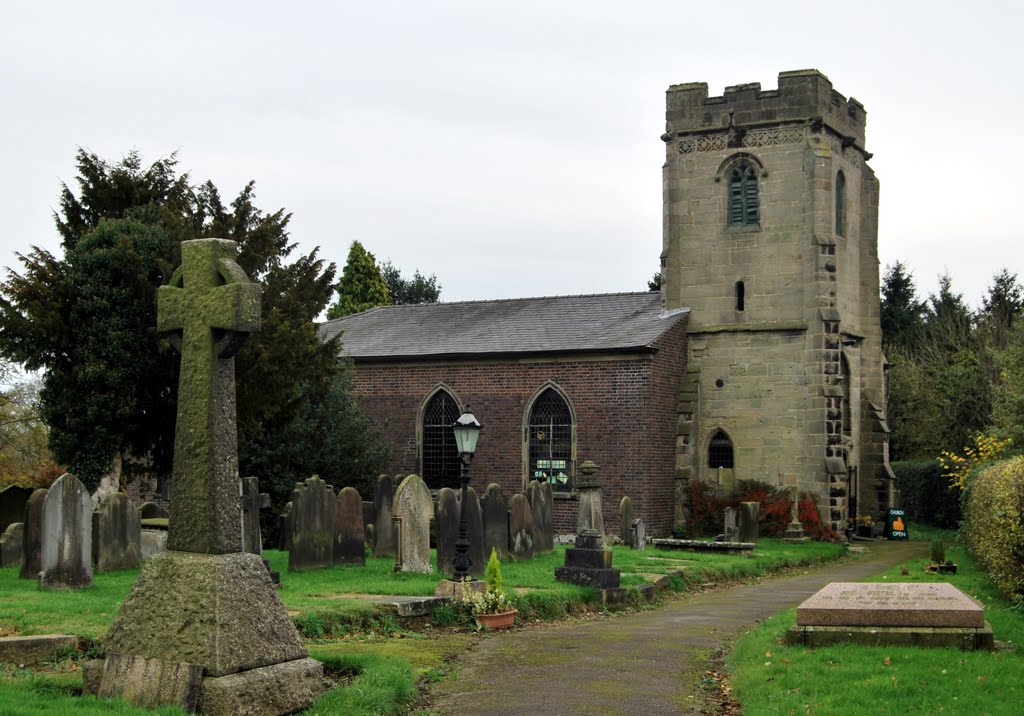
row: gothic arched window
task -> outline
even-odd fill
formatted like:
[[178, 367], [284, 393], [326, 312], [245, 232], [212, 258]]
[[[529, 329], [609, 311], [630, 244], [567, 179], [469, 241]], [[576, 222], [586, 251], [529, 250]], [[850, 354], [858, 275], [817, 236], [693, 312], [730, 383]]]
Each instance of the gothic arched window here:
[[734, 469], [734, 463], [733, 446], [730, 439], [723, 431], [719, 430], [712, 437], [709, 443], [708, 450], [708, 467], [714, 469], [722, 468], [729, 469]]
[[845, 197], [846, 183], [844, 173], [840, 170], [836, 176], [835, 189], [835, 234], [838, 236], [844, 236], [845, 210]]
[[568, 404], [559, 392], [552, 388], [547, 388], [537, 397], [532, 406], [529, 417], [528, 474], [529, 479], [549, 482], [555, 491], [570, 491], [572, 487], [573, 461], [573, 418]]
[[444, 487], [459, 488], [460, 464], [457, 447], [452, 426], [460, 415], [460, 409], [454, 398], [445, 389], [439, 389], [429, 400], [424, 408], [422, 416], [422, 479], [432, 491]]
[[729, 175], [728, 185], [729, 191], [728, 222], [730, 226], [756, 226], [759, 222], [757, 173], [755, 167], [747, 161], [742, 161], [734, 166]]

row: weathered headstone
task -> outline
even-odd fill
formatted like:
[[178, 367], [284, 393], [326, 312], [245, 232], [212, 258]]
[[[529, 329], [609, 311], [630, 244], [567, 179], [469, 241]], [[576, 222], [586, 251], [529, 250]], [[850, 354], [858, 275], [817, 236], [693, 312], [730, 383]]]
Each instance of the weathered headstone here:
[[527, 489], [527, 497], [530, 503], [534, 524], [534, 552], [538, 554], [553, 552], [554, 544], [553, 513], [553, 494], [550, 484], [546, 482], [531, 481]]
[[[198, 705], [203, 714], [225, 715], [241, 713], [241, 703], [259, 704], [259, 713], [269, 716], [300, 711], [309, 705], [320, 687], [323, 666], [307, 657], [306, 650], [259, 557], [242, 552], [241, 507], [238, 478], [235, 406], [234, 356], [246, 334], [260, 325], [259, 287], [251, 283], [234, 260], [238, 245], [227, 240], [207, 239], [181, 242], [182, 265], [171, 277], [170, 285], [158, 288], [158, 331], [174, 333], [182, 354], [172, 482], [173, 503], [169, 522], [169, 550], [145, 562], [139, 577], [110, 628], [105, 644], [107, 655], [141, 657], [171, 664], [194, 664], [203, 669]], [[117, 669], [105, 667], [96, 689], [105, 694], [126, 695], [126, 684], [116, 677]], [[147, 688], [159, 692], [159, 680], [153, 679]], [[129, 695], [138, 702], [149, 697], [135, 692]]]
[[604, 589], [617, 589], [620, 585], [620, 571], [612, 567], [612, 550], [607, 548], [603, 539], [597, 532], [588, 530], [577, 534], [575, 546], [566, 550], [564, 566], [555, 569], [555, 580]]
[[646, 549], [646, 528], [642, 518], [635, 518], [632, 522], [630, 529], [628, 543], [632, 550], [642, 550]]
[[78, 589], [90, 587], [92, 583], [92, 503], [90, 494], [83, 484], [73, 475], [66, 473], [55, 481], [48, 491], [43, 504], [42, 525], [40, 587], [50, 589]]
[[263, 552], [259, 510], [270, 506], [270, 497], [268, 493], [259, 493], [258, 477], [246, 477], [241, 479], [242, 529], [242, 551], [262, 556]]
[[33, 489], [12, 485], [0, 490], [0, 534], [4, 533], [8, 526], [14, 523], [23, 522], [27, 502], [33, 491]]
[[[467, 521], [467, 537], [469, 541], [469, 549], [468, 554], [470, 561], [469, 572], [471, 576], [478, 577], [484, 576], [487, 558], [489, 554], [485, 557], [485, 547], [483, 529], [483, 516], [480, 501], [471, 485], [467, 489], [466, 517]], [[460, 509], [461, 507], [461, 492], [460, 495]]]
[[759, 535], [760, 503], [756, 502], [740, 502], [739, 519], [739, 542], [757, 543]]
[[155, 555], [163, 553], [167, 551], [167, 538], [168, 534], [166, 530], [154, 529], [142, 529], [140, 536], [140, 556], [143, 561], [147, 560]]
[[278, 549], [285, 551], [290, 550], [293, 527], [292, 502], [287, 502], [279, 516], [279, 536]]
[[42, 530], [42, 522], [43, 506], [48, 489], [37, 489], [31, 495], [25, 509], [21, 564], [19, 577], [23, 579], [37, 579], [41, 570]]
[[[579, 497], [576, 533], [581, 534], [586, 531], [598, 534], [603, 541], [606, 537], [602, 507], [602, 487], [596, 482], [591, 479], [585, 479], [578, 482], [577, 487]], [[593, 477], [588, 475], [587, 478]]]
[[630, 532], [634, 518], [632, 499], [627, 495], [622, 498], [619, 505], [619, 537], [625, 543], [629, 542]]
[[339, 492], [335, 502], [334, 523], [334, 547], [333, 558], [335, 564], [365, 564], [365, 535], [363, 519], [363, 502], [357, 490], [352, 487], [345, 487]]
[[534, 542], [536, 532], [532, 510], [528, 499], [521, 493], [516, 493], [509, 501], [509, 552], [512, 557], [519, 560], [531, 559], [535, 552]]
[[418, 475], [410, 475], [404, 479], [395, 492], [392, 513], [394, 517], [401, 520], [400, 543], [395, 550], [401, 553], [401, 571], [407, 572], [432, 573], [429, 543], [429, 533], [430, 521], [433, 516], [433, 505], [429, 490]]
[[375, 512], [373, 553], [375, 557], [395, 556], [395, 537], [392, 510], [394, 499], [395, 481], [387, 475], [380, 475], [375, 484], [374, 500]]
[[454, 571], [455, 543], [457, 536], [459, 520], [459, 503], [457, 495], [453, 488], [443, 487], [437, 492], [437, 500], [435, 524], [435, 535], [437, 563], [438, 572], [443, 576], [451, 577]]
[[145, 502], [138, 508], [141, 519], [166, 519], [169, 515], [168, 511], [157, 504], [153, 502]]
[[484, 554], [489, 557], [493, 548], [497, 553], [499, 560], [504, 560], [508, 557], [509, 541], [509, 528], [508, 501], [498, 484], [492, 482], [487, 488], [484, 495], [481, 499], [481, 507], [483, 515], [484, 543]]
[[375, 543], [374, 536], [374, 526], [376, 518], [376, 511], [374, 503], [370, 501], [363, 500], [362, 504], [363, 512], [364, 536], [365, 542], [369, 547], [371, 554]]
[[103, 572], [137, 568], [141, 560], [141, 517], [128, 496], [124, 493], [110, 493], [104, 497], [100, 503], [96, 536], [97, 570]]
[[288, 566], [289, 571], [301, 571], [311, 569], [329, 567], [333, 564], [334, 524], [335, 498], [332, 487], [318, 477], [314, 476], [301, 483], [297, 484], [292, 494], [291, 509], [292, 530]]
[[23, 543], [24, 524], [19, 521], [8, 526], [0, 537], [0, 568], [16, 566], [20, 566]]
[[741, 541], [738, 538], [739, 533], [737, 512], [734, 508], [728, 507], [724, 509], [724, 541], [729, 543]]

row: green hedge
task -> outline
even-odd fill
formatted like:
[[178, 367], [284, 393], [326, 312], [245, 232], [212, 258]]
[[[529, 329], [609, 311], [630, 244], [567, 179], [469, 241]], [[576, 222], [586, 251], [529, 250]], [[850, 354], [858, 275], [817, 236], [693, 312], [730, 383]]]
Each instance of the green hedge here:
[[999, 462], [977, 472], [969, 482], [966, 506], [966, 519], [963, 534], [967, 548], [1003, 593], [1024, 603], [1024, 455], [1012, 459]]
[[959, 490], [949, 490], [949, 480], [943, 476], [940, 464], [934, 460], [900, 461], [890, 464], [896, 476], [896, 487], [899, 492], [900, 507], [906, 510], [910, 520], [941, 528], [957, 529], [962, 516]]

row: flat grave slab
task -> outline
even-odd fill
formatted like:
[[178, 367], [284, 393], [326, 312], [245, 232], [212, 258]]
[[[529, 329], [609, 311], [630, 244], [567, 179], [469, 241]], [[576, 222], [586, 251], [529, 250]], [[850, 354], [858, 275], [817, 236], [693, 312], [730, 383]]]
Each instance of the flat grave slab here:
[[656, 549], [679, 550], [701, 552], [730, 553], [748, 553], [754, 551], [756, 543], [732, 542], [719, 542], [703, 540], [692, 540], [668, 538], [652, 539], [652, 544]]
[[982, 605], [949, 583], [854, 583], [836, 582], [828, 585], [797, 607], [797, 626], [869, 626], [916, 627], [955, 627], [984, 628], [984, 618]]

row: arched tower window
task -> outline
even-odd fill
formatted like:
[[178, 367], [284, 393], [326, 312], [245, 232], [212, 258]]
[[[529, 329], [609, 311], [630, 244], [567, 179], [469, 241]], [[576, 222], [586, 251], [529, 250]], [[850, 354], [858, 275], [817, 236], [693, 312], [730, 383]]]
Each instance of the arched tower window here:
[[428, 401], [422, 413], [422, 478], [428, 487], [435, 490], [444, 487], [459, 488], [460, 464], [457, 447], [452, 426], [461, 413], [458, 404], [446, 390], [440, 388]]
[[838, 236], [844, 236], [845, 214], [845, 193], [846, 183], [844, 173], [840, 170], [836, 176], [835, 187], [835, 234]]
[[734, 468], [733, 444], [729, 438], [723, 431], [719, 430], [712, 437], [709, 443], [708, 450], [708, 467], [714, 469], [721, 468], [730, 469]]
[[573, 418], [568, 404], [561, 394], [553, 388], [547, 388], [537, 397], [532, 406], [529, 418], [528, 473], [529, 479], [549, 482], [555, 491], [570, 491], [572, 487], [573, 461]]
[[729, 175], [729, 197], [728, 222], [730, 226], [755, 226], [759, 223], [758, 202], [758, 185], [756, 168], [746, 160], [734, 165]]

